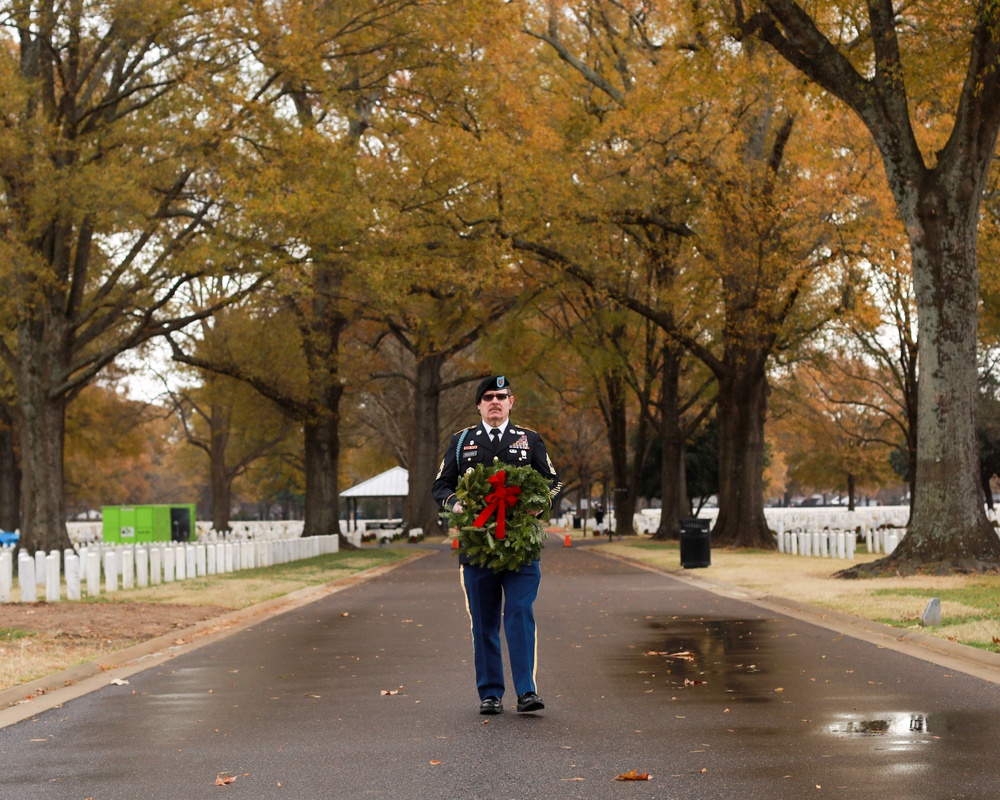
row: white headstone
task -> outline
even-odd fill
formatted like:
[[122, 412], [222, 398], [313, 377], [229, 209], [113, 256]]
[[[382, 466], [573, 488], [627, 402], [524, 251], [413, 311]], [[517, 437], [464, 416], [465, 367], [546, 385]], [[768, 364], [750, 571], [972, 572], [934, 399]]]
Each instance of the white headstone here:
[[922, 626], [937, 626], [941, 624], [942, 620], [941, 602], [939, 598], [932, 598], [928, 603], [921, 617], [920, 621]]
[[18, 561], [18, 580], [21, 593], [21, 602], [36, 602], [37, 596], [37, 586], [35, 572], [36, 560], [26, 554], [20, 554]]
[[81, 589], [81, 558], [74, 553], [67, 553], [64, 560], [65, 566], [65, 576], [67, 592], [67, 599], [73, 601], [80, 600], [82, 596]]

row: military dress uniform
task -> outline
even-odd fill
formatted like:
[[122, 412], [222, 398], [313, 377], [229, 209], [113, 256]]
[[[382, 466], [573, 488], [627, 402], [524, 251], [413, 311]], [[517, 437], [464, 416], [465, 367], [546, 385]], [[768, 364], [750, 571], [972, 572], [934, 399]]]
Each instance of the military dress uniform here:
[[[499, 572], [469, 564], [460, 551], [461, 576], [472, 626], [477, 687], [481, 702], [490, 697], [503, 698], [504, 680], [499, 627], [503, 624], [514, 685], [518, 696], [536, 692], [536, 628], [532, 605], [537, 595], [541, 573], [538, 559], [516, 571], [507, 570]], [[460, 475], [478, 464], [492, 464], [495, 458], [502, 463], [532, 467], [551, 482], [553, 498], [561, 487], [541, 436], [536, 432], [507, 420], [506, 427], [498, 443], [492, 444], [489, 429], [483, 422], [452, 434], [432, 489], [433, 496], [442, 508], [450, 510], [457, 500], [455, 493]]]

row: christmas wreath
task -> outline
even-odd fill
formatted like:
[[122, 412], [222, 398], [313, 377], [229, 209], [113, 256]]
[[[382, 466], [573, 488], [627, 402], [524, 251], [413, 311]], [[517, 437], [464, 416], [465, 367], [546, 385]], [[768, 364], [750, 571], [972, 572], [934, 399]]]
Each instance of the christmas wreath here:
[[458, 529], [459, 550], [473, 565], [500, 571], [517, 570], [539, 558], [546, 536], [542, 520], [532, 512], [548, 512], [551, 500], [549, 481], [532, 467], [500, 463], [496, 460], [491, 464], [480, 464], [471, 468], [459, 479], [456, 496], [463, 509], [461, 513], [445, 512], [442, 516]]

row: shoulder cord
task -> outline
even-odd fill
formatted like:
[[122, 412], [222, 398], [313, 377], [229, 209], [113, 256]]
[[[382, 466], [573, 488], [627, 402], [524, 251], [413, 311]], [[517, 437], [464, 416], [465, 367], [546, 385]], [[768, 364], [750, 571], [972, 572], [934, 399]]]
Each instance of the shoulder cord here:
[[462, 445], [470, 429], [467, 428], [462, 431], [462, 433], [457, 443], [455, 451], [456, 465], [460, 464], [460, 453]]

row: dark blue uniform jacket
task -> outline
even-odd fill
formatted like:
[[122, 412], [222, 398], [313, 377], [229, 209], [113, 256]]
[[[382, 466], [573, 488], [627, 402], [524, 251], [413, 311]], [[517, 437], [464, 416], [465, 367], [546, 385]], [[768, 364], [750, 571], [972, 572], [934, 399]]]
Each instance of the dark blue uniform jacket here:
[[509, 421], [497, 447], [492, 444], [488, 430], [481, 423], [457, 432], [451, 436], [432, 489], [432, 495], [442, 509], [450, 510], [456, 501], [455, 491], [460, 475], [477, 464], [490, 464], [496, 458], [502, 463], [524, 466], [530, 466], [550, 480], [552, 497], [556, 496], [561, 488], [555, 469], [547, 453], [544, 442], [538, 433]]

